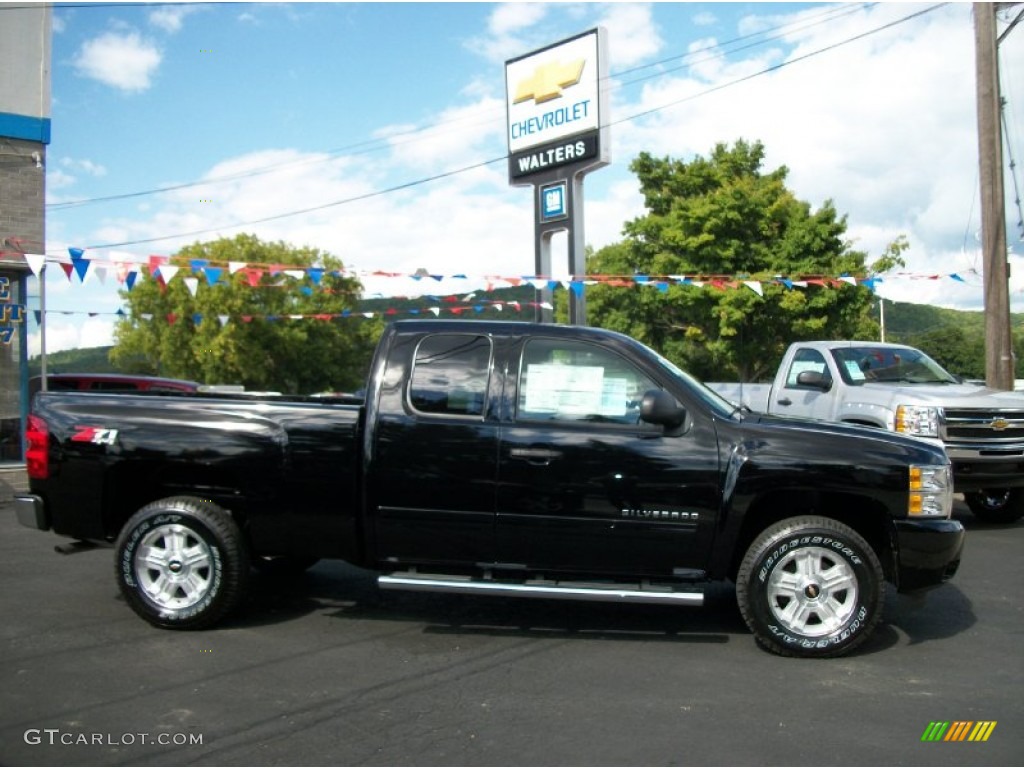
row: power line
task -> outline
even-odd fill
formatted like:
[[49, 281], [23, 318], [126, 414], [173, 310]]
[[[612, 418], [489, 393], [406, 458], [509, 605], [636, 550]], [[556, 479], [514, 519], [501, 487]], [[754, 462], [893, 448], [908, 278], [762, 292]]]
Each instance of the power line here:
[[[291, 211], [251, 220], [150, 238], [83, 246], [87, 249], [113, 248], [150, 243], [205, 234], [272, 221], [322, 210], [368, 199], [411, 188], [507, 160], [506, 155], [426, 177], [414, 180], [380, 190], [308, 208]], [[759, 71], [707, 89], [701, 92], [649, 109], [638, 112], [609, 124], [616, 125], [636, 120], [748, 81], [756, 77], [777, 71], [792, 64], [799, 63], [915, 19], [938, 9], [948, 3], [940, 3], [833, 44]]]
[[318, 211], [337, 206], [369, 199], [463, 173], [492, 164], [505, 161], [508, 156], [503, 156], [431, 176], [368, 193], [316, 206], [269, 216], [253, 220], [152, 238], [98, 245], [83, 246], [85, 250], [93, 249], [110, 248], [149, 243], [181, 237], [189, 237], [243, 226], [247, 226]]
[[[780, 25], [682, 54], [678, 54], [653, 62], [617, 72], [609, 77], [616, 88], [623, 88], [670, 74], [686, 67], [706, 61], [695, 57], [718, 50], [723, 54], [735, 53], [769, 43], [791, 33], [805, 30], [873, 6], [875, 2], [851, 6], [844, 6], [838, 11], [831, 9], [810, 17], [805, 23]], [[271, 173], [281, 168], [299, 166], [324, 160], [321, 154], [315, 157], [281, 162], [232, 174], [127, 193], [47, 204], [46, 208], [51, 211], [64, 210], [104, 202], [110, 202], [229, 182]], [[396, 144], [406, 144], [428, 139], [450, 126], [464, 123], [470, 118], [460, 118], [442, 122], [425, 130], [420, 128], [395, 134], [383, 139], [370, 139], [327, 151], [326, 155], [330, 157], [346, 154], [357, 155], [383, 150]], [[615, 83], [617, 78], [675, 61], [681, 62], [678, 66], [631, 80]], [[503, 116], [486, 116], [479, 124], [503, 121]], [[762, 39], [740, 46], [735, 45], [758, 37]]]

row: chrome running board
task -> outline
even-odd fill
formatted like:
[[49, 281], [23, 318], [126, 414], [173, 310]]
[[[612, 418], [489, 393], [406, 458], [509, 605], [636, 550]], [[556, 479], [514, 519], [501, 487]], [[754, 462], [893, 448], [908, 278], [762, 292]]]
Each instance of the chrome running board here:
[[482, 594], [522, 597], [660, 604], [682, 604], [692, 606], [702, 606], [704, 596], [702, 591], [680, 591], [667, 588], [645, 587], [638, 585], [633, 589], [614, 585], [592, 584], [568, 586], [573, 582], [508, 583], [452, 578], [441, 578], [413, 575], [383, 575], [378, 577], [378, 584], [381, 589], [429, 592], [441, 592], [467, 595]]

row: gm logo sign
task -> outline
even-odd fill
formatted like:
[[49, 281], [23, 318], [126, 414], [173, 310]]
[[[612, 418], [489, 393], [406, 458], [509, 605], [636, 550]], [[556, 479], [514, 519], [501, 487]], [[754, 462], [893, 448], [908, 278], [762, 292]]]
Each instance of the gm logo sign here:
[[553, 184], [541, 186], [539, 191], [540, 197], [540, 218], [542, 223], [560, 220], [568, 217], [567, 184], [564, 180]]
[[933, 721], [926, 728], [921, 738], [921, 742], [931, 742], [940, 741], [953, 742], [972, 741], [979, 742], [988, 741], [998, 721]]

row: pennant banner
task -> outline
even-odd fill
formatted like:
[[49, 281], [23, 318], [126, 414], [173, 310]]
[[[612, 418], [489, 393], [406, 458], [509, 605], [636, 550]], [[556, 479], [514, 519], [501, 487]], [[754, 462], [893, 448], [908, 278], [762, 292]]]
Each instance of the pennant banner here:
[[[787, 288], [814, 286], [837, 287], [842, 284], [867, 287], [871, 291], [884, 279], [879, 275], [775, 275], [771, 276], [686, 274], [659, 275], [651, 274], [613, 275], [599, 274], [557, 279], [541, 275], [503, 275], [485, 274], [470, 276], [464, 273], [448, 275], [421, 269], [411, 273], [377, 270], [339, 269], [329, 270], [319, 266], [225, 262], [203, 259], [189, 259], [186, 266], [191, 275], [204, 275], [209, 286], [215, 285], [232, 275], [242, 271], [251, 287], [269, 287], [263, 280], [265, 276], [287, 278], [298, 281], [307, 279], [315, 286], [320, 286], [325, 276], [356, 278], [390, 278], [422, 281], [425, 277], [437, 282], [475, 279], [486, 284], [488, 289], [529, 284], [537, 290], [554, 290], [561, 286], [576, 292], [581, 290], [577, 284], [623, 287], [632, 286], [655, 286], [660, 292], [672, 285], [703, 287], [709, 284], [718, 290], [733, 289], [744, 285], [762, 296], [765, 285], [781, 285]], [[121, 256], [102, 259], [79, 248], [68, 248], [68, 257], [28, 254], [24, 256], [34, 274], [39, 274], [45, 262], [59, 263], [69, 280], [76, 273], [82, 283], [96, 266], [114, 270], [121, 284], [132, 284], [145, 273], [166, 285], [174, 280], [186, 262], [172, 264], [169, 256], [150, 255], [143, 260], [127, 261]], [[947, 278], [962, 283], [967, 282], [961, 273], [920, 273], [900, 272], [886, 275], [885, 279], [936, 280]], [[974, 269], [971, 274], [981, 277]]]

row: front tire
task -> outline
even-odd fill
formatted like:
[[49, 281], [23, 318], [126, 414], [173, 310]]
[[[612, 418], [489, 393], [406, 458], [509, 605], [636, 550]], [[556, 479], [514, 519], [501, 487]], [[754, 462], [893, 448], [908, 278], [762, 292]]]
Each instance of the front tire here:
[[794, 657], [834, 657], [846, 654], [867, 640], [881, 617], [884, 600], [884, 576], [878, 557], [868, 543], [853, 529], [830, 518], [808, 516], [785, 519], [765, 530], [752, 543], [741, 563], [736, 580], [737, 598], [741, 614], [760, 645], [773, 653]]
[[128, 520], [117, 540], [115, 568], [120, 590], [131, 608], [140, 616], [155, 626], [172, 629], [201, 629], [213, 625], [237, 606], [243, 596], [249, 571], [249, 557], [241, 532], [229, 513], [212, 503], [189, 497], [174, 497], [147, 504]]
[[975, 517], [984, 522], [998, 524], [1007, 524], [1012, 523], [1024, 517], [1024, 488], [1013, 488], [1011, 489], [988, 489], [964, 494], [965, 500]]

